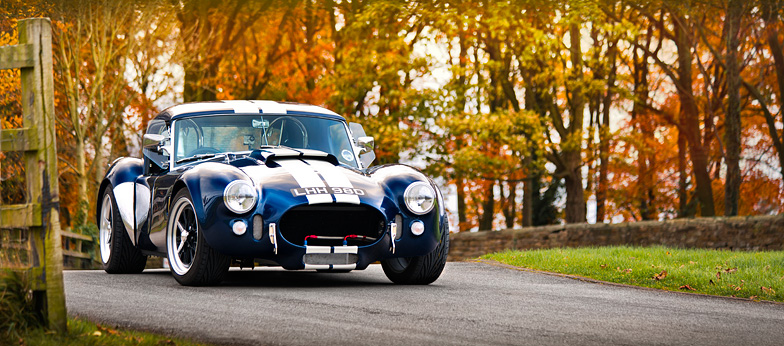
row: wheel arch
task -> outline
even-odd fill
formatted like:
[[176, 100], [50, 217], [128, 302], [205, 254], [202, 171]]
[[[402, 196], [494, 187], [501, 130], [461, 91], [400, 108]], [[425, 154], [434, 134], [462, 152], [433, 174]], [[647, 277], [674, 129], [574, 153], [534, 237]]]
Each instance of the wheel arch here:
[[239, 169], [230, 165], [219, 163], [204, 163], [182, 174], [172, 187], [170, 198], [168, 205], [169, 211], [173, 205], [176, 194], [183, 189], [187, 189], [197, 217], [202, 224], [205, 223], [209, 213], [214, 213], [216, 209], [223, 205], [223, 194], [226, 187], [229, 183], [235, 180], [244, 180], [252, 184], [252, 180], [243, 172]]
[[[133, 233], [134, 217], [135, 213], [134, 208], [134, 202], [135, 196], [129, 196], [132, 198], [118, 198], [117, 193], [117, 189], [120, 185], [128, 183], [134, 184], [137, 178], [143, 174], [143, 161], [137, 158], [123, 157], [117, 159], [111, 163], [99, 187], [96, 200], [100, 200], [107, 188], [111, 187], [115, 196], [115, 202], [118, 208], [121, 212], [121, 217], [127, 233], [134, 240]], [[100, 223], [99, 222], [101, 203], [96, 203], [96, 224]], [[133, 184], [128, 187], [132, 188]]]
[[[368, 172], [373, 179], [384, 188], [387, 198], [395, 204], [396, 208], [403, 217], [403, 225], [399, 225], [398, 232], [408, 232], [408, 227], [413, 220], [419, 220], [425, 223], [427, 231], [426, 236], [420, 236], [416, 240], [404, 234], [402, 238], [396, 241], [401, 247], [399, 252], [389, 257], [405, 257], [410, 256], [405, 252], [409, 250], [413, 252], [432, 251], [441, 243], [444, 229], [448, 232], [448, 226], [444, 228], [444, 222], [448, 220], [442, 194], [436, 183], [416, 168], [402, 164], [388, 164], [380, 166], [372, 167]], [[423, 215], [417, 215], [410, 212], [406, 206], [403, 198], [405, 189], [414, 182], [423, 182], [430, 185], [436, 193], [436, 204], [431, 212]]]

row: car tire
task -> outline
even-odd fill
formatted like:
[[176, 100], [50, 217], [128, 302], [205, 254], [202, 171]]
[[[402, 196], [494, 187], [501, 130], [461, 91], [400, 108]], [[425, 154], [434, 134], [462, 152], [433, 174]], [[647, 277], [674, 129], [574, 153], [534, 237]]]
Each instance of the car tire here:
[[196, 286], [213, 285], [222, 281], [228, 271], [231, 258], [211, 248], [207, 242], [201, 230], [191, 197], [187, 189], [183, 189], [178, 192], [173, 200], [169, 221], [167, 227], [166, 243], [169, 266], [174, 278], [181, 284], [187, 286]]
[[99, 245], [100, 257], [103, 269], [108, 273], [115, 274], [141, 273], [144, 269], [146, 264], [147, 257], [143, 255], [139, 249], [135, 247], [127, 233], [119, 212], [113, 190], [111, 186], [107, 186], [104, 190], [101, 200], [101, 207], [98, 212], [99, 218]]
[[442, 222], [441, 233], [441, 240], [438, 246], [430, 253], [424, 256], [391, 258], [380, 261], [384, 272], [389, 279], [396, 284], [415, 285], [426, 285], [435, 281], [441, 274], [445, 266], [446, 261], [449, 248], [449, 230], [448, 223], [446, 220]]

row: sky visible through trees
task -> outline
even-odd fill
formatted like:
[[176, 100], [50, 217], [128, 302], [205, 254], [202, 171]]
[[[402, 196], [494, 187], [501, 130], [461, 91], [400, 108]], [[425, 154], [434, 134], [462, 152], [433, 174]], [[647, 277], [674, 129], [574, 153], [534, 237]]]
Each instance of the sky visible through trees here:
[[[779, 214], [783, 204], [784, 145], [781, 101], [784, 96], [783, 1], [713, 1], [397, 1], [236, 1], [202, 0], [85, 1], [5, 0], [0, 5], [0, 44], [16, 44], [16, 20], [41, 15], [53, 19], [58, 143], [63, 222], [80, 228], [93, 220], [94, 194], [107, 164], [119, 156], [139, 156], [139, 139], [150, 118], [168, 106], [182, 102], [237, 99], [264, 99], [321, 105], [364, 125], [366, 132], [376, 138], [377, 164], [402, 161], [417, 166], [435, 178], [448, 196], [454, 231], [485, 230], [560, 223], [659, 220], [680, 217]], [[4, 128], [19, 127], [18, 72], [3, 70], [0, 74], [0, 119]], [[2, 203], [20, 203], [24, 198], [21, 167], [15, 164], [14, 153], [2, 153]]]

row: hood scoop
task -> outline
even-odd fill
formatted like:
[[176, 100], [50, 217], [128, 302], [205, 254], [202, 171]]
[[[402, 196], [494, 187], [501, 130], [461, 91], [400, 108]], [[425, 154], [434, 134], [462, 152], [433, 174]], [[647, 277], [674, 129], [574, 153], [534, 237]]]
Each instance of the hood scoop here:
[[250, 153], [248, 157], [264, 162], [267, 166], [271, 166], [276, 161], [290, 159], [311, 159], [325, 161], [337, 166], [338, 162], [337, 158], [333, 155], [322, 151], [309, 149], [276, 148], [265, 148], [255, 150]]

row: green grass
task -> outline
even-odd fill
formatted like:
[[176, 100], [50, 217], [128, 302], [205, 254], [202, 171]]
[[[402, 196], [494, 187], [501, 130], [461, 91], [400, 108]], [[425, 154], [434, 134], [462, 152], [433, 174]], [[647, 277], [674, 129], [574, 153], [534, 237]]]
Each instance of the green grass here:
[[16, 345], [56, 346], [65, 345], [93, 345], [97, 346], [130, 345], [147, 345], [151, 346], [166, 345], [207, 345], [178, 338], [174, 338], [150, 333], [110, 328], [92, 323], [81, 319], [68, 319], [68, 333], [64, 335], [57, 335], [40, 328], [36, 328], [23, 331], [19, 334], [20, 339], [11, 341]]
[[180, 338], [175, 338], [143, 332], [125, 330], [104, 326], [80, 319], [68, 319], [68, 332], [63, 335], [59, 335], [45, 329], [35, 314], [35, 305], [30, 288], [28, 277], [24, 271], [16, 271], [8, 269], [0, 269], [0, 345], [39, 345], [43, 346], [78, 345], [205, 345]]
[[610, 282], [668, 290], [784, 302], [784, 251], [758, 252], [750, 252], [692, 249], [681, 249], [662, 247], [634, 247], [621, 246], [613, 247], [570, 248], [523, 251], [509, 251], [482, 256], [482, 258], [520, 267], [572, 275]]

